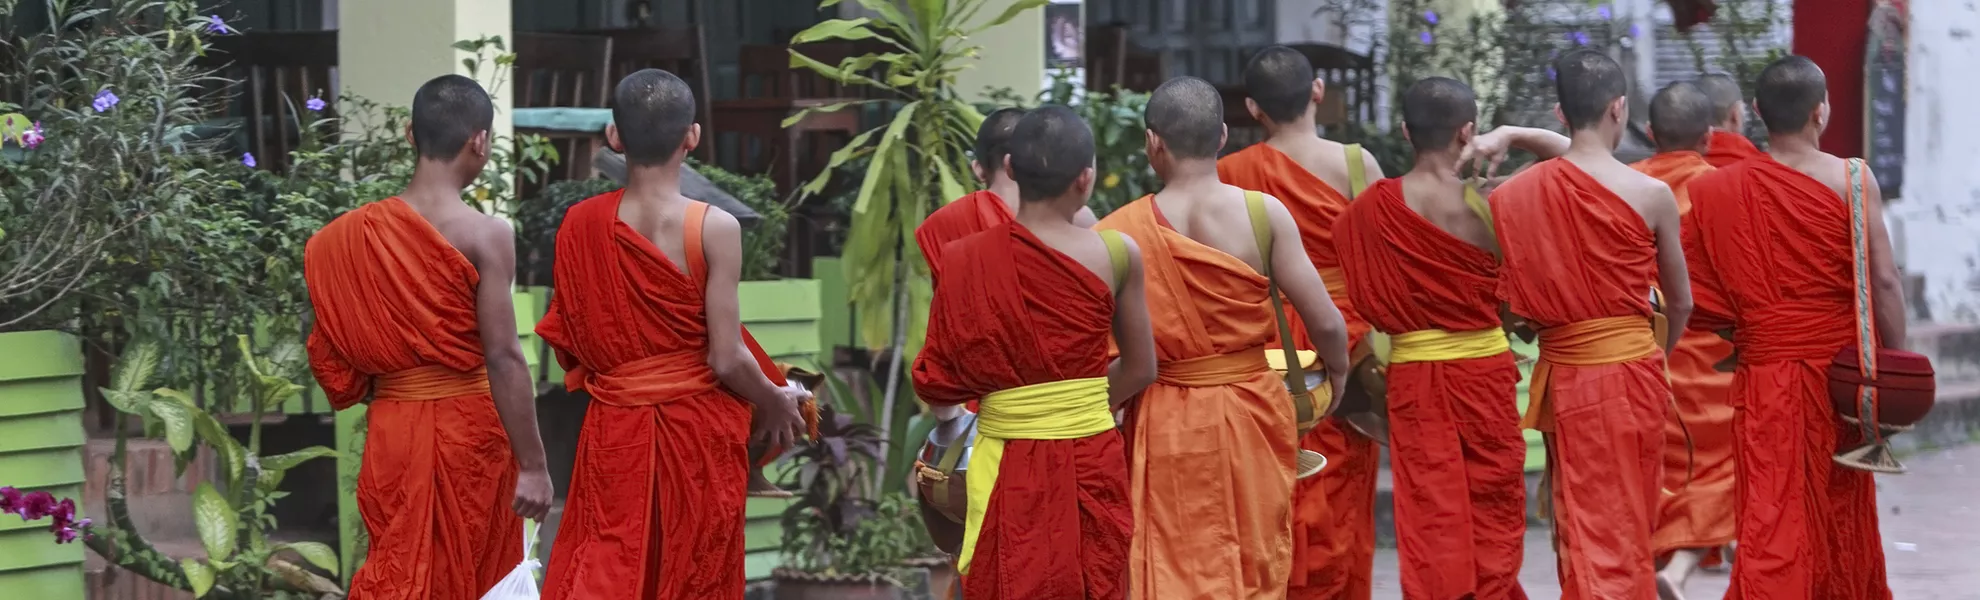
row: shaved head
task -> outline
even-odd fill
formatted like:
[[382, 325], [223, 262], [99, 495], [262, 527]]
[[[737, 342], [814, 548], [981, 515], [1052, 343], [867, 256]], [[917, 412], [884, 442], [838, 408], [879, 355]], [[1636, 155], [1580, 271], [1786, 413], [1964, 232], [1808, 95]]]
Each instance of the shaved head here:
[[666, 164], [674, 160], [681, 149], [695, 116], [695, 100], [689, 86], [674, 74], [658, 69], [644, 69], [628, 75], [618, 83], [614, 92], [612, 114], [628, 165], [647, 166]]
[[1732, 76], [1721, 73], [1714, 73], [1700, 76], [1694, 84], [1710, 99], [1713, 109], [1711, 120], [1715, 126], [1728, 122], [1740, 109], [1744, 101], [1743, 92], [1738, 83]]
[[1036, 202], [1054, 199], [1066, 194], [1085, 170], [1093, 167], [1096, 152], [1093, 135], [1088, 124], [1069, 108], [1059, 105], [1046, 105], [1028, 112], [1017, 122], [1011, 137], [1009, 151], [1010, 176], [1018, 186], [1021, 202]]
[[1475, 123], [1478, 113], [1476, 96], [1472, 89], [1457, 80], [1444, 77], [1429, 77], [1420, 80], [1408, 88], [1402, 100], [1403, 121], [1411, 144], [1417, 152], [1438, 151], [1448, 148], [1466, 125]]
[[1675, 82], [1655, 93], [1649, 108], [1650, 130], [1659, 151], [1663, 152], [1695, 149], [1703, 144], [1712, 127], [1713, 101], [1698, 86], [1687, 82]]
[[1775, 61], [1762, 70], [1756, 82], [1755, 101], [1760, 117], [1770, 133], [1790, 133], [1802, 131], [1808, 126], [1815, 111], [1827, 98], [1825, 73], [1811, 60], [1800, 55], [1791, 55]]
[[1571, 130], [1585, 129], [1599, 124], [1605, 116], [1610, 105], [1627, 93], [1627, 82], [1624, 71], [1619, 64], [1605, 54], [1591, 50], [1577, 50], [1564, 55], [1555, 61], [1557, 95], [1561, 113]]
[[978, 130], [973, 152], [974, 157], [986, 180], [994, 176], [1002, 170], [1005, 158], [1009, 153], [1009, 144], [1017, 124], [1025, 114], [1024, 110], [1017, 108], [1002, 108], [987, 115]]
[[456, 158], [477, 134], [492, 131], [494, 110], [491, 99], [483, 87], [472, 78], [451, 74], [433, 78], [419, 88], [412, 103], [411, 128], [416, 151], [422, 158], [445, 160]]
[[1215, 158], [1224, 141], [1223, 105], [1221, 95], [1215, 87], [1200, 78], [1184, 76], [1169, 80], [1155, 90], [1147, 103], [1144, 114], [1145, 125], [1159, 137], [1172, 155], [1182, 159]]
[[1304, 115], [1312, 103], [1312, 86], [1315, 80], [1315, 70], [1308, 59], [1300, 52], [1284, 46], [1272, 46], [1262, 50], [1252, 57], [1244, 70], [1244, 84], [1247, 95], [1264, 115], [1275, 123], [1288, 123]]

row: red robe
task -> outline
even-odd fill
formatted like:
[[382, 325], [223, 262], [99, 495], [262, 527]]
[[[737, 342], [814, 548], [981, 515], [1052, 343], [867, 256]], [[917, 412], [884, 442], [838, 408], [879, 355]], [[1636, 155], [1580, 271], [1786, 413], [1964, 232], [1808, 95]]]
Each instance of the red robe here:
[[1652, 600], [1656, 598], [1651, 541], [1659, 503], [1665, 427], [1670, 399], [1663, 358], [1652, 331], [1649, 298], [1657, 276], [1655, 239], [1644, 219], [1628, 204], [1565, 158], [1540, 162], [1496, 189], [1490, 197], [1496, 233], [1503, 253], [1499, 290], [1514, 312], [1539, 327], [1541, 354], [1530, 387], [1528, 424], [1547, 433], [1552, 502], [1564, 599]]
[[1211, 598], [1238, 600], [1277, 600], [1285, 598], [1291, 564], [1291, 502], [1297, 445], [1296, 417], [1282, 377], [1270, 368], [1264, 344], [1278, 337], [1268, 298], [1268, 280], [1242, 260], [1176, 232], [1149, 196], [1112, 213], [1095, 228], [1122, 230], [1140, 244], [1159, 367], [1157, 381], [1137, 397], [1128, 410], [1135, 525], [1130, 588], [1136, 599]]
[[994, 226], [1013, 222], [1014, 216], [1005, 201], [989, 190], [981, 190], [963, 196], [941, 207], [929, 215], [915, 231], [916, 240], [928, 264], [932, 280], [939, 281], [945, 245]]
[[557, 240], [556, 295], [535, 332], [554, 348], [571, 390], [590, 393], [565, 512], [545, 576], [545, 599], [640, 598], [740, 598], [745, 590], [744, 517], [751, 407], [721, 386], [707, 360], [708, 348], [699, 230], [705, 205], [691, 204], [686, 221], [687, 265], [676, 265], [647, 238], [617, 218], [623, 190], [585, 200], [568, 210]]
[[[1516, 407], [1519, 370], [1509, 349], [1492, 356], [1419, 362], [1393, 362], [1388, 369], [1388, 410], [1392, 421], [1390, 454], [1395, 487], [1394, 505], [1403, 595], [1410, 598], [1503, 600], [1526, 598], [1518, 581], [1526, 526], [1524, 480], [1525, 444]], [[1336, 224], [1335, 242], [1347, 274], [1349, 296], [1375, 328], [1392, 335], [1436, 329], [1451, 332], [1490, 331], [1503, 337], [1496, 287], [1497, 258], [1488, 251], [1457, 238], [1434, 225], [1405, 204], [1401, 179], [1386, 179], [1371, 185]]]
[[1732, 309], [1739, 360], [1732, 391], [1739, 505], [1738, 547], [1729, 599], [1890, 599], [1878, 526], [1873, 475], [1833, 464], [1836, 447], [1860, 442], [1858, 429], [1843, 425], [1830, 406], [1826, 370], [1841, 347], [1856, 344], [1849, 208], [1834, 189], [1768, 157], [1739, 163], [1698, 179], [1690, 186], [1706, 259], [1718, 274]]
[[[1372, 595], [1374, 544], [1374, 496], [1380, 451], [1375, 442], [1357, 434], [1339, 417], [1324, 420], [1301, 440], [1301, 447], [1321, 453], [1330, 460], [1322, 474], [1296, 481], [1294, 496], [1294, 562], [1289, 598], [1366, 599]], [[1359, 314], [1346, 289], [1346, 281], [1334, 243], [1334, 223], [1348, 207], [1349, 198], [1270, 145], [1259, 143], [1218, 160], [1218, 173], [1223, 182], [1244, 189], [1262, 191], [1282, 201], [1298, 224], [1304, 247], [1347, 323], [1351, 345], [1363, 344], [1371, 327]], [[1287, 305], [1286, 312], [1298, 349], [1314, 349], [1299, 315]]]
[[408, 204], [395, 197], [366, 205], [335, 219], [307, 242], [304, 272], [316, 318], [307, 345], [312, 370], [330, 402], [338, 409], [350, 408], [372, 393], [357, 499], [370, 541], [366, 562], [354, 574], [350, 590], [353, 598], [424, 600], [476, 600], [522, 560], [522, 523], [511, 507], [518, 469], [491, 396], [477, 324], [476, 291], [480, 276], [471, 262]]
[[1717, 562], [1718, 550], [1734, 538], [1736, 505], [1732, 431], [1733, 409], [1730, 400], [1732, 373], [1718, 369], [1733, 353], [1733, 345], [1716, 332], [1731, 327], [1730, 314], [1717, 278], [1702, 254], [1700, 235], [1688, 189], [1691, 181], [1715, 170], [1708, 160], [1694, 152], [1661, 153], [1631, 166], [1662, 181], [1672, 189], [1683, 218], [1682, 232], [1695, 309], [1686, 331], [1667, 361], [1677, 412], [1666, 428], [1663, 497], [1653, 545], [1660, 557], [1679, 549], [1712, 549], [1710, 562]]
[[[1014, 221], [953, 242], [944, 258], [945, 271], [969, 274], [937, 286], [931, 305], [927, 342], [913, 366], [916, 395], [933, 404], [952, 405], [1000, 391], [1034, 384], [1106, 376], [1114, 304], [1110, 286], [1079, 263], [1048, 246]], [[1062, 440], [1011, 440], [1005, 445], [1001, 470], [962, 586], [969, 600], [1116, 599], [1124, 596], [1131, 523], [1126, 455], [1118, 432], [1110, 430], [1090, 437]]]
[[1708, 149], [1705, 159], [1713, 167], [1724, 167], [1748, 159], [1765, 155], [1748, 138], [1737, 133], [1714, 130], [1710, 134]]

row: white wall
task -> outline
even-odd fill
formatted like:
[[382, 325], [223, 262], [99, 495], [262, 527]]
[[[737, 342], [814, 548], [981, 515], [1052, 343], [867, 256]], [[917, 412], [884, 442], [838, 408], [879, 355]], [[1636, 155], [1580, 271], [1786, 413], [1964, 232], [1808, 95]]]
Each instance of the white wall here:
[[1971, 2], [1932, 1], [1911, 3], [1907, 104], [1905, 182], [1902, 199], [1890, 205], [1887, 221], [1895, 221], [1892, 233], [1905, 270], [1925, 276], [1924, 299], [1934, 321], [1980, 322], [1980, 110], [1975, 110], [1973, 99], [1980, 96], [1980, 78], [1973, 77], [1973, 67], [1980, 63], [1980, 9]]

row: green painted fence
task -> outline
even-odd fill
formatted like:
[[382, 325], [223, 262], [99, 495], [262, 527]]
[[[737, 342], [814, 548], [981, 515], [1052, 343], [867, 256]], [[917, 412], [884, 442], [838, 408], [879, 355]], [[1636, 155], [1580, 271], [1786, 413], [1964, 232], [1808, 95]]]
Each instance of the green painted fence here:
[[[60, 498], [72, 498], [81, 503], [84, 477], [82, 448], [86, 440], [81, 416], [84, 405], [81, 383], [83, 360], [77, 339], [51, 330], [0, 334], [0, 383], [0, 485], [27, 490], [45, 490]], [[9, 516], [0, 519], [0, 589], [5, 597], [44, 600], [81, 600], [84, 596], [83, 564], [85, 549], [81, 543], [56, 544], [46, 521], [30, 523]]]

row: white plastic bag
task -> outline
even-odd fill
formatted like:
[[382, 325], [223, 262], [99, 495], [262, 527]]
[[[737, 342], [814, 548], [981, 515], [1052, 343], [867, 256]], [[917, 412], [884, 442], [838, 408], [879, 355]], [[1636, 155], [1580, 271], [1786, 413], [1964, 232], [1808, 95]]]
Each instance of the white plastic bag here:
[[481, 597], [481, 600], [539, 600], [539, 590], [535, 572], [541, 565], [533, 556], [535, 547], [536, 523], [526, 521], [524, 531], [524, 541], [525, 553], [523, 561], [503, 579]]

